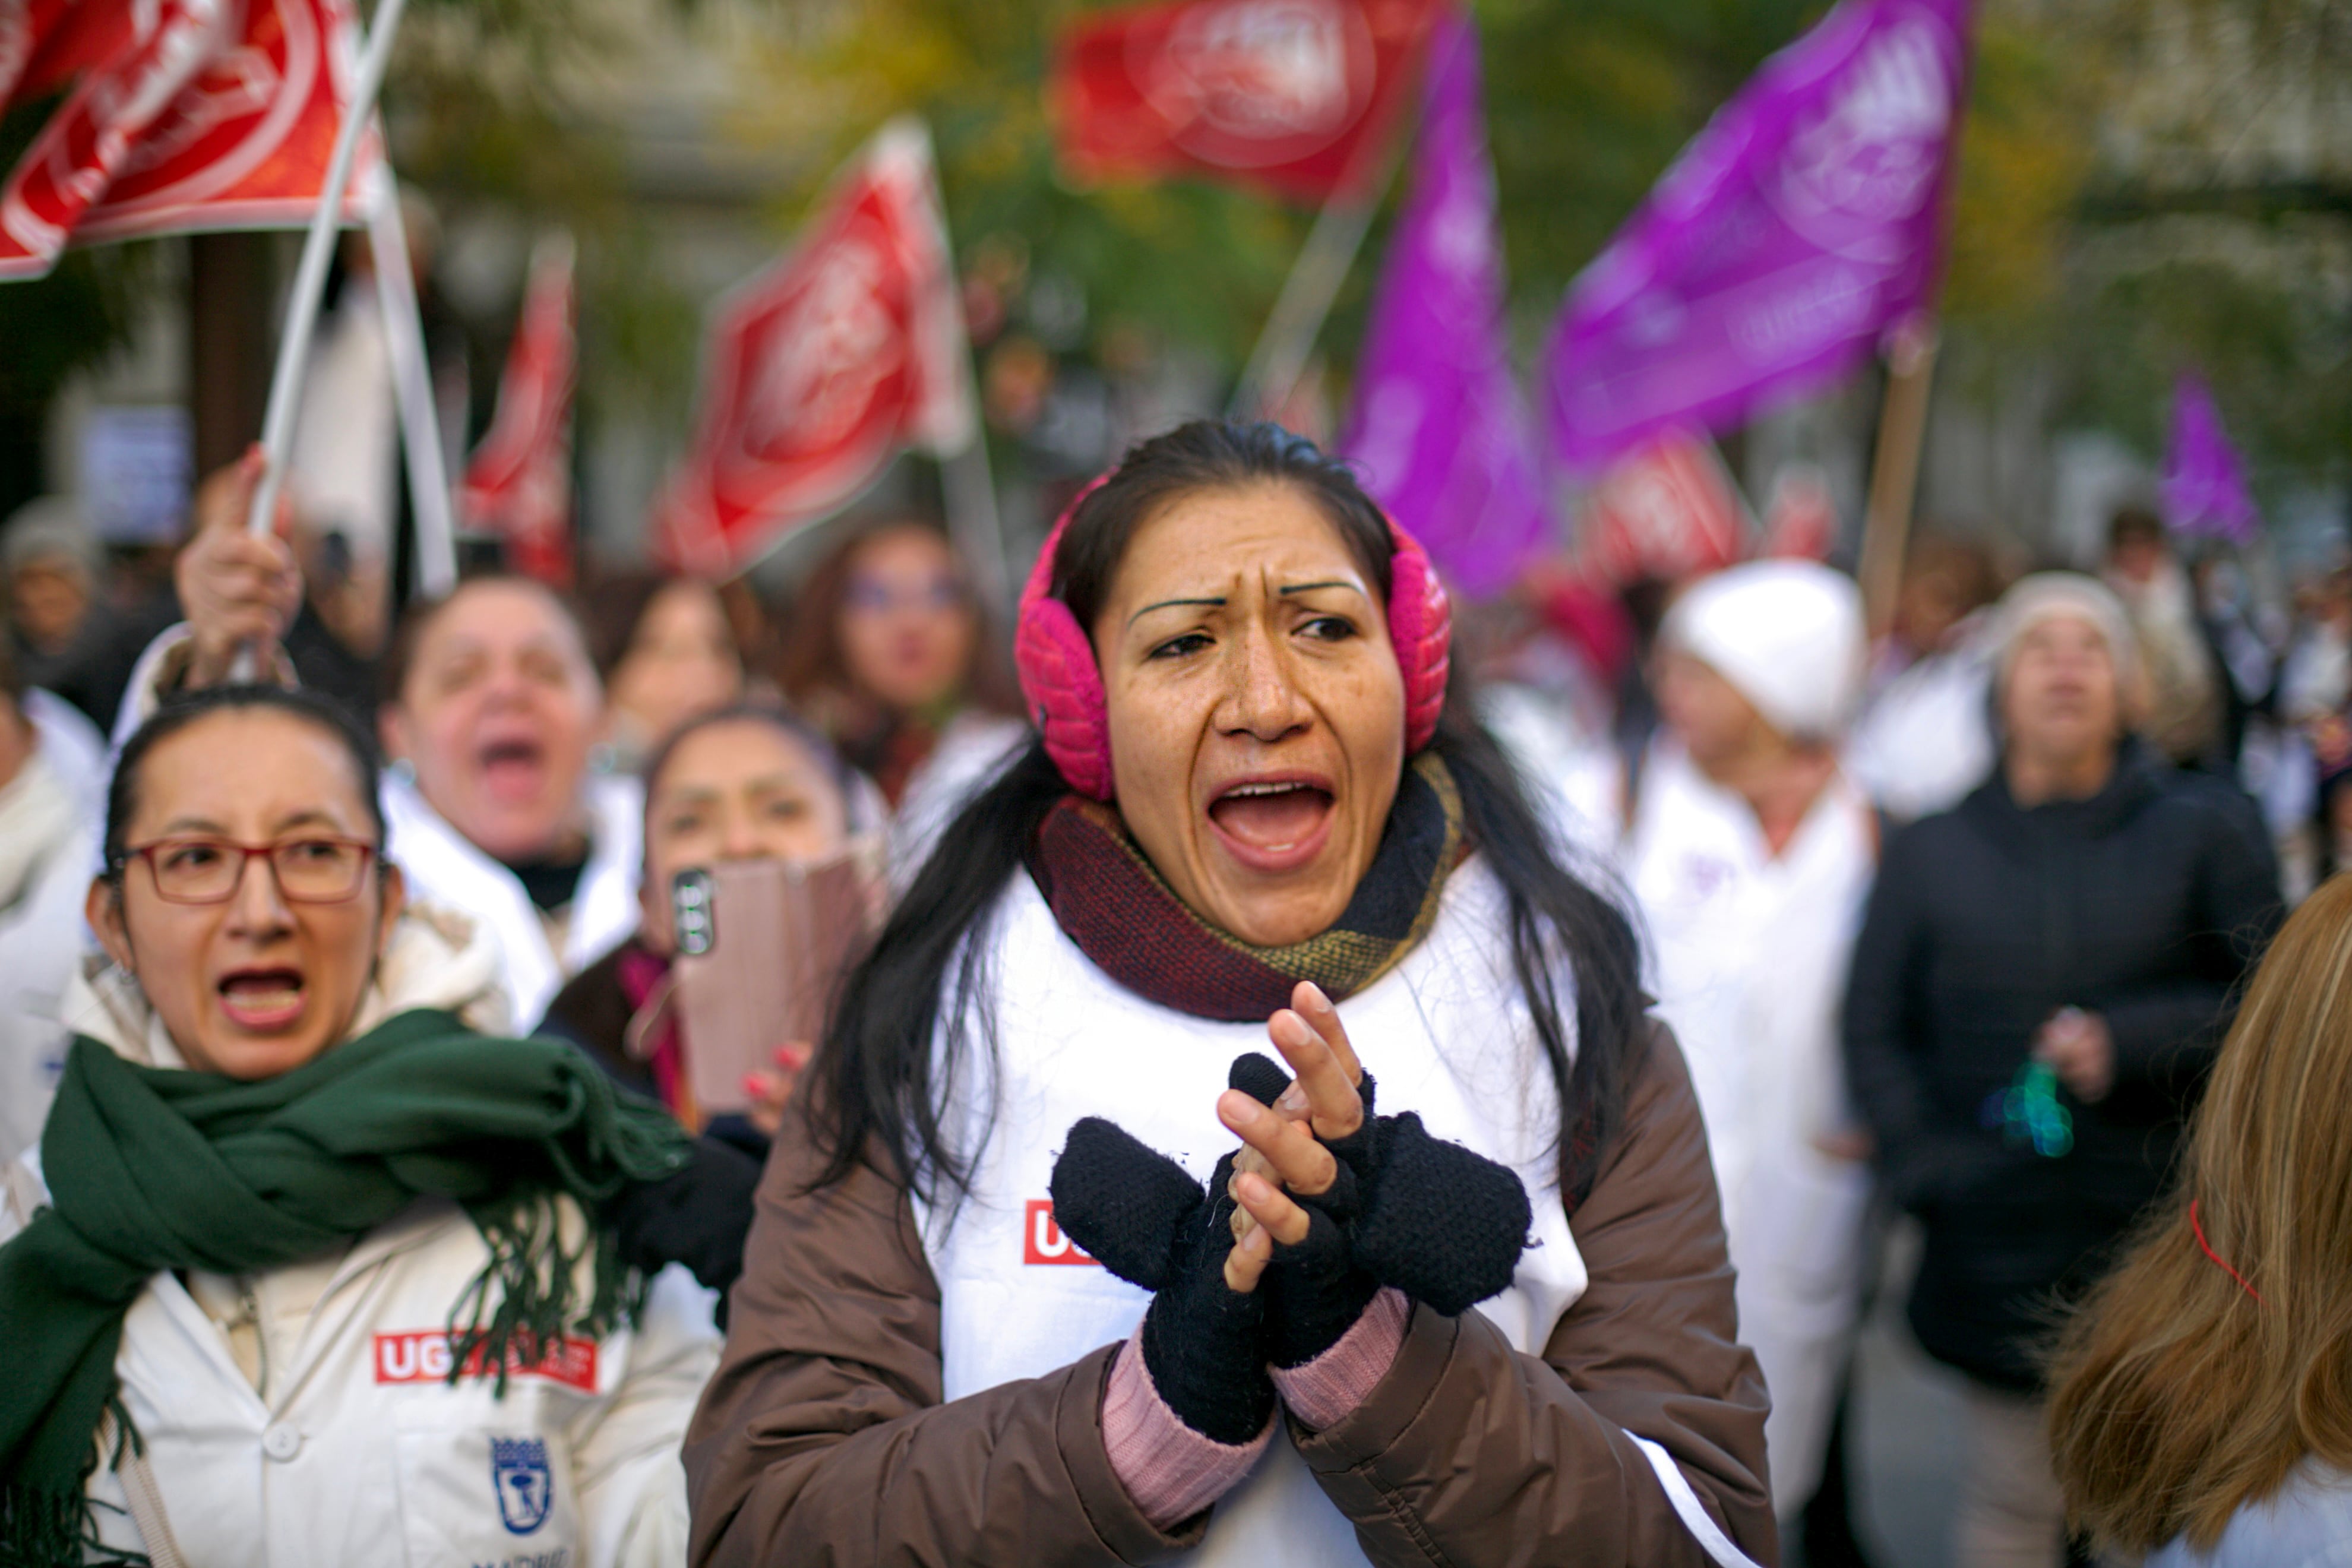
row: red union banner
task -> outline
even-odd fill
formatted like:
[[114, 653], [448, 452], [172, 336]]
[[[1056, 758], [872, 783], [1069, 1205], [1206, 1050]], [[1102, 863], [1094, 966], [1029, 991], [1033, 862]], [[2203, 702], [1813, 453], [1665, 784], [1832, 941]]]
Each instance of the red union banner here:
[[[316, 209], [355, 70], [357, 31], [349, 0], [229, 0], [245, 24], [236, 42], [216, 54], [147, 132], [105, 195], [77, 227], [76, 243], [203, 230], [302, 226]], [[346, 222], [361, 222], [376, 188], [372, 177], [382, 153], [373, 135], [363, 141], [345, 210]]]
[[[149, 113], [111, 88], [163, 33], [174, 9], [194, 0], [164, 0], [161, 11], [114, 0], [81, 0], [45, 26], [55, 0], [0, 0], [0, 101], [8, 96], [11, 24], [32, 41], [20, 65], [20, 98], [79, 77], [72, 95], [48, 121], [0, 195], [0, 278], [40, 276], [67, 247], [173, 233], [239, 228], [301, 226], [316, 207], [352, 74], [356, 30], [348, 0], [202, 0], [216, 12], [202, 50], [159, 108]], [[346, 205], [346, 221], [359, 221], [373, 194], [380, 147], [368, 140]]]
[[1191, 173], [1257, 184], [1286, 196], [1320, 202], [1365, 172], [1357, 151], [1392, 124], [1417, 56], [1441, 8], [1439, 0], [1183, 0], [1086, 18], [1064, 37], [1051, 87], [1064, 163], [1078, 180]]
[[223, 0], [162, 0], [153, 5], [121, 7], [129, 16], [81, 16], [100, 9], [93, 3], [63, 16], [45, 17], [47, 37], [36, 41], [27, 0], [0, 0], [0, 34], [23, 43], [0, 43], [0, 68], [13, 56], [17, 63], [5, 74], [46, 87], [63, 77], [58, 67], [32, 57], [37, 42], [84, 64], [63, 102], [45, 121], [0, 190], [0, 277], [40, 276], [50, 268], [86, 212], [108, 188], [149, 126], [168, 113], [179, 94], [226, 36]]
[[1710, 443], [1686, 432], [1670, 432], [1640, 448], [1609, 471], [1590, 500], [1580, 549], [1587, 579], [1602, 584], [1623, 584], [1643, 579], [1671, 580], [1720, 569], [1746, 557], [1748, 531], [1743, 503]]
[[504, 536], [511, 566], [528, 575], [566, 589], [573, 576], [570, 468], [572, 403], [575, 379], [573, 252], [568, 238], [543, 247], [534, 259], [521, 314], [503, 371], [493, 423], [469, 463], [457, 498], [466, 527]]
[[652, 546], [674, 568], [724, 577], [742, 569], [787, 533], [835, 512], [875, 480], [900, 450], [911, 447], [944, 457], [976, 438], [959, 306], [928, 133], [919, 121], [903, 118], [884, 127], [844, 172], [789, 255], [722, 303], [706, 353], [699, 427], [687, 458], [658, 505]]

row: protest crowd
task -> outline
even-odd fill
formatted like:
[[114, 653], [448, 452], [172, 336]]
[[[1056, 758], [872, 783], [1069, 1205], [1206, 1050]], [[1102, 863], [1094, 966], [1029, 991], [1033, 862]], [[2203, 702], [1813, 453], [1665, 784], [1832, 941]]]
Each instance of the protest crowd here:
[[[625, 560], [586, 548], [573, 517], [572, 246], [537, 249], [493, 416], [463, 465], [399, 409], [404, 469], [373, 472], [400, 549], [353, 553], [333, 337], [311, 343], [345, 192], [389, 180], [362, 68], [311, 101], [320, 132], [262, 220], [306, 231], [267, 429], [188, 484], [164, 549], [110, 545], [62, 491], [0, 522], [0, 1568], [75, 1564], [1593, 1564], [1894, 1563], [1864, 1520], [1865, 1337], [1892, 1331], [1946, 1382], [1955, 1457], [1931, 1561], [1969, 1568], [2320, 1568], [2352, 1542], [2352, 564], [2280, 570], [2210, 392], [2183, 376], [2162, 479], [2115, 495], [2087, 548], [2032, 550], [1911, 504], [1971, 35], [1966, 4], [1844, 0], [1731, 99], [1565, 300], [1534, 399], [1512, 379], [1472, 14], [1432, 2], [1361, 52], [1416, 130], [1362, 109], [1353, 140], [1252, 155], [1260, 185], [1328, 195], [1383, 136], [1408, 167], [1341, 422], [1291, 395], [1317, 325], [1254, 360], [1233, 400], [1134, 418], [1094, 473], [995, 484], [927, 136], [904, 118], [873, 134], [782, 261], [718, 309], [695, 436]], [[0, 279], [40, 276], [72, 245], [211, 223], [100, 122], [123, 101], [71, 84], [205, 67], [199, 5], [81, 25], [2, 0], [0, 95], [69, 88], [0, 209]], [[1801, 476], [1753, 514], [1713, 437], [1885, 361], [1866, 517]], [[384, 199], [343, 294], [383, 287], [392, 378], [433, 369], [395, 215]], [[1067, 59], [1131, 59], [1229, 0], [1087, 12]], [[1066, 133], [1073, 168], [1223, 156], [1136, 140], [1157, 99], [1112, 103]], [[1858, 141], [1820, 210], [1797, 214], [1828, 125]], [[1764, 317], [1763, 282], [1865, 302]]]

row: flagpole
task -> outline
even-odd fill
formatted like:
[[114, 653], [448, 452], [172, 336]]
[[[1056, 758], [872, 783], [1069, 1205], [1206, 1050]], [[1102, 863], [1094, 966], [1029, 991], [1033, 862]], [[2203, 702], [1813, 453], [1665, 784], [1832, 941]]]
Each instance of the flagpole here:
[[[1280, 291], [1227, 407], [1230, 417], [1255, 420], [1278, 410], [1295, 390], [1339, 289], [1360, 250], [1372, 219], [1391, 187], [1410, 135], [1369, 137], [1338, 192], [1325, 203]], [[1371, 157], [1382, 160], [1378, 180], [1361, 184], [1353, 177]]]
[[1883, 400], [1857, 574], [1870, 634], [1874, 637], [1891, 631], [1906, 552], [1937, 342], [1935, 326], [1921, 319], [1898, 327], [1888, 352], [1888, 382]]
[[370, 214], [369, 232], [402, 431], [415, 527], [416, 588], [427, 601], [441, 598], [455, 585], [457, 574], [451, 491], [430, 379], [429, 362], [396, 183], [387, 161], [383, 166], [381, 190]]
[[263, 439], [266, 464], [248, 517], [248, 531], [258, 535], [269, 532], [285, 478], [300, 392], [321, 301], [321, 295], [359, 147], [373, 119], [373, 110], [385, 74], [404, 0], [380, 0], [333, 149], [319, 205], [311, 221], [289, 303], [267, 406]]

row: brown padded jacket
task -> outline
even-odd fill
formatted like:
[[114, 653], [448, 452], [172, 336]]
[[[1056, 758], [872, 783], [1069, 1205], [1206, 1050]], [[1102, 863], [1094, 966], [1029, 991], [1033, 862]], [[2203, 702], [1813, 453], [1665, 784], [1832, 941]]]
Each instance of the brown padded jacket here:
[[[1779, 1561], [1763, 1443], [1766, 1392], [1753, 1355], [1737, 1341], [1733, 1282], [1702, 1121], [1680, 1050], [1664, 1026], [1652, 1027], [1624, 1121], [1571, 1226], [1591, 1284], [1554, 1329], [1541, 1359], [1517, 1352], [1475, 1310], [1452, 1320], [1418, 1304], [1393, 1366], [1357, 1411], [1321, 1433], [1290, 1427], [1301, 1453], [1374, 1563], [1567, 1568], [1672, 1568], [1709, 1563], [1629, 1432], [1664, 1447], [1720, 1529], [1759, 1564]], [[903, 1187], [867, 1168], [815, 1193], [804, 1191], [822, 1164], [805, 1133], [787, 1130], [765, 1171], [721, 1368], [707, 1389], [686, 1443], [694, 1564], [1103, 1566], [1165, 1563], [1200, 1542], [1207, 1513], [1165, 1533], [1141, 1516], [1112, 1470], [1101, 1430], [1102, 1394], [1116, 1346], [1099, 1346], [1057, 1372], [943, 1404], [940, 1295]]]

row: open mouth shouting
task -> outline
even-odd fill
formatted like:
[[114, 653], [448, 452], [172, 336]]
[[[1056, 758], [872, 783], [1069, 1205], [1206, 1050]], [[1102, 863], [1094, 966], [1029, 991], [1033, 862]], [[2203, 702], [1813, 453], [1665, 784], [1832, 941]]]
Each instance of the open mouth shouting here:
[[1207, 816], [1215, 839], [1234, 860], [1245, 868], [1268, 874], [1295, 870], [1313, 861], [1330, 838], [1336, 795], [1328, 777], [1311, 773], [1286, 772], [1243, 777], [1222, 785], [1208, 803]]
[[485, 789], [492, 800], [506, 805], [521, 805], [536, 799], [547, 784], [549, 767], [546, 746], [535, 737], [520, 732], [493, 737], [481, 746], [477, 755]]
[[232, 1023], [251, 1032], [270, 1033], [290, 1028], [303, 1017], [307, 995], [306, 979], [299, 970], [287, 966], [254, 967], [231, 971], [215, 984], [221, 1011]]

